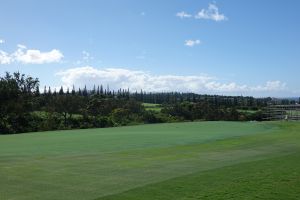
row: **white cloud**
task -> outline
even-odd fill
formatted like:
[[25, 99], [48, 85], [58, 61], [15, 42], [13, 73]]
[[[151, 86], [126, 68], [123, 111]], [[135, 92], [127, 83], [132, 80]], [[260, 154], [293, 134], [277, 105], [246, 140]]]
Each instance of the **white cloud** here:
[[233, 95], [246, 94], [248, 95], [253, 94], [261, 94], [265, 96], [274, 92], [282, 91], [286, 90], [286, 84], [279, 81], [269, 81], [264, 85], [251, 86], [247, 85], [241, 85], [234, 82], [224, 83], [214, 77], [206, 75], [181, 76], [175, 75], [154, 75], [148, 72], [130, 70], [122, 68], [113, 68], [97, 69], [90, 66], [74, 68], [59, 72], [56, 75], [60, 77], [64, 87], [70, 87], [75, 84], [78, 87], [82, 87], [85, 85], [91, 89], [94, 84], [98, 85], [102, 84], [104, 87], [108, 84], [111, 89], [128, 88], [132, 91], [138, 91], [142, 89], [149, 92], [173, 91], [184, 92], [206, 93], [209, 94], [229, 94]]
[[1, 50], [0, 51], [0, 64], [10, 64], [12, 61], [12, 59], [9, 54]]
[[257, 91], [270, 91], [285, 90], [286, 88], [286, 83], [283, 83], [279, 81], [267, 81], [265, 85], [263, 86], [257, 86], [252, 88], [252, 90]]
[[17, 47], [18, 47], [16, 51], [11, 54], [6, 53], [8, 52], [1, 51], [0, 54], [0, 64], [9, 64], [13, 62], [18, 62], [24, 64], [43, 64], [48, 63], [59, 62], [63, 58], [63, 54], [58, 50], [54, 49], [48, 52], [42, 52], [39, 50], [33, 49], [29, 49], [24, 45], [18, 44]]
[[219, 21], [223, 21], [228, 19], [224, 14], [220, 14], [219, 11], [218, 6], [217, 8], [216, 4], [209, 4], [209, 5], [208, 9], [203, 9], [195, 15], [195, 18], [198, 19], [206, 19], [213, 20], [218, 22]]
[[89, 62], [89, 61], [94, 59], [90, 54], [90, 53], [86, 51], [82, 51], [82, 56], [83, 54], [82, 58], [84, 61]]
[[182, 12], [178, 12], [176, 15], [176, 16], [182, 18], [180, 19], [187, 18], [191, 18], [192, 16], [192, 15], [187, 13], [183, 11]]
[[201, 41], [197, 39], [198, 40], [186, 40], [185, 43], [186, 46], [193, 47], [193, 46], [201, 44]]
[[21, 51], [17, 52], [15, 55], [15, 60], [24, 64], [41, 64], [48, 63], [59, 62], [63, 57], [62, 53], [58, 50], [54, 49], [48, 52], [42, 52], [38, 50], [26, 50], [25, 52]]
[[4, 39], [0, 39], [0, 44], [4, 44], [5, 42], [5, 40]]
[[76, 61], [74, 64], [79, 65], [87, 64], [95, 58], [93, 57], [92, 57], [90, 53], [84, 50], [81, 52], [82, 56], [81, 54], [81, 59]]

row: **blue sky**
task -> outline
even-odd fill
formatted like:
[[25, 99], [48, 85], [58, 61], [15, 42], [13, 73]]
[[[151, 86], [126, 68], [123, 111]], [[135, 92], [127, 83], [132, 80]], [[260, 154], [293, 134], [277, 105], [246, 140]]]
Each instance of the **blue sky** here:
[[96, 84], [109, 84], [112, 88], [127, 87], [133, 90], [142, 88], [151, 91], [164, 91], [173, 90], [217, 94], [268, 96], [300, 96], [299, 76], [300, 72], [300, 25], [300, 1], [294, 0], [250, 0], [246, 1], [232, 0], [209, 1], [205, 0], [171, 0], [167, 1], [151, 0], [89, 0], [81, 1], [53, 0], [49, 1], [17, 0], [1, 0], [0, 25], [0, 73], [18, 71], [40, 78], [41, 86], [48, 85], [54, 87], [74, 85], [81, 88], [85, 83], [89, 86]]

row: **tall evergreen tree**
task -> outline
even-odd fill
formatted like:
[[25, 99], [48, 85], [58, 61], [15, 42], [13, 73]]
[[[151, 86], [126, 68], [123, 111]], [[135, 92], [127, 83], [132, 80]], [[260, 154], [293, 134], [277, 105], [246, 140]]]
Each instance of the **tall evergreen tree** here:
[[40, 96], [40, 92], [39, 87], [37, 84], [35, 91], [35, 96]]
[[50, 96], [52, 94], [50, 86], [48, 88], [48, 95]]
[[63, 95], [64, 93], [62, 85], [59, 91], [59, 95]]
[[82, 93], [82, 95], [86, 97], [87, 95], [88, 97], [88, 94], [86, 86], [86, 84]]
[[93, 89], [91, 93], [93, 95], [97, 94], [96, 93], [96, 87], [94, 83]]
[[97, 92], [96, 93], [98, 97], [100, 94], [100, 88], [98, 84], [97, 88]]
[[101, 83], [100, 90], [100, 94], [103, 95], [104, 93], [102, 84]]
[[72, 91], [71, 92], [73, 96], [76, 94], [75, 88], [74, 84], [72, 87]]

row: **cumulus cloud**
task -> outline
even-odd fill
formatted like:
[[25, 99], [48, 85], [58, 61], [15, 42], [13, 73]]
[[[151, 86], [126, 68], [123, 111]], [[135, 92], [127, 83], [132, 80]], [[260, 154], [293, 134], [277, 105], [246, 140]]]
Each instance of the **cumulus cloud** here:
[[182, 18], [180, 19], [187, 18], [191, 18], [192, 16], [192, 15], [187, 13], [183, 11], [182, 12], [178, 12], [176, 15], [176, 16]]
[[0, 64], [9, 64], [13, 61], [12, 60], [11, 56], [7, 53], [1, 50], [0, 51]]
[[0, 40], [0, 44], [4, 44], [5, 42], [5, 40], [1, 39]]
[[286, 83], [283, 83], [277, 80], [278, 81], [267, 81], [265, 85], [263, 86], [258, 86], [251, 88], [255, 91], [272, 91], [285, 90], [286, 88]]
[[228, 19], [224, 14], [220, 14], [219, 11], [219, 9], [216, 4], [211, 3], [211, 5], [210, 3], [208, 9], [203, 9], [195, 15], [195, 18], [198, 19], [204, 19], [213, 20], [218, 22], [219, 21], [223, 21]]
[[193, 46], [201, 44], [201, 41], [197, 39], [198, 40], [186, 40], [185, 42], [185, 46], [193, 47]]
[[10, 54], [1, 50], [0, 53], [0, 63], [3, 64], [9, 64], [13, 62], [18, 62], [24, 64], [43, 64], [48, 63], [59, 62], [63, 58], [63, 54], [58, 50], [54, 49], [48, 52], [41, 52], [40, 50], [34, 49], [29, 49], [24, 45], [19, 44], [17, 49], [14, 53]]
[[189, 92], [213, 94], [259, 94], [257, 93], [265, 94], [276, 91], [281, 91], [286, 89], [286, 84], [279, 81], [269, 81], [263, 85], [252, 86], [239, 84], [234, 82], [224, 83], [214, 77], [206, 75], [181, 76], [177, 75], [155, 75], [148, 72], [131, 70], [120, 68], [111, 68], [99, 69], [89, 66], [73, 68], [56, 73], [56, 75], [60, 77], [64, 87], [72, 87], [73, 84], [78, 87], [82, 87], [85, 85], [91, 89], [94, 84], [107, 86], [108, 84], [111, 89], [128, 88], [132, 91], [144, 90], [150, 92], [174, 91], [183, 92]]
[[55, 49], [52, 50], [48, 52], [42, 52], [39, 50], [27, 50], [23, 51], [19, 49], [14, 55], [15, 55], [14, 59], [19, 62], [23, 63], [24, 64], [43, 64], [48, 63], [59, 62], [63, 57], [62, 53], [59, 50]]

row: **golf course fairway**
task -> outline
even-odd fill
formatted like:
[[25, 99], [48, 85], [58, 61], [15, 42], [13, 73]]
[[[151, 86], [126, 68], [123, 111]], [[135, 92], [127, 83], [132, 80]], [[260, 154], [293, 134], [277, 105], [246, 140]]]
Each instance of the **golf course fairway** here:
[[178, 123], [144, 125], [110, 128], [57, 131], [30, 133], [0, 136], [0, 200], [113, 200], [118, 199], [143, 200], [168, 199], [173, 200], [212, 199], [267, 199], [300, 199], [300, 122], [188, 122]]

